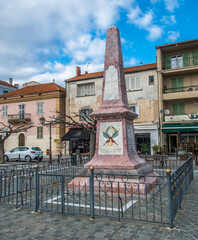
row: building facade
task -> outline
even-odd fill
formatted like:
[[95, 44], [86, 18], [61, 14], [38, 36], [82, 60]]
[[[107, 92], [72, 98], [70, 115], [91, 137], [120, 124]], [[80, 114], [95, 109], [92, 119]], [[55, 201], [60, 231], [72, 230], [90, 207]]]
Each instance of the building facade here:
[[13, 91], [17, 90], [18, 86], [17, 84], [15, 85], [13, 85], [13, 81], [12, 78], [9, 78], [9, 82], [8, 83], [4, 81], [1, 81], [0, 79], [0, 95]]
[[174, 154], [178, 148], [186, 149], [191, 152], [198, 150], [198, 39], [188, 41], [164, 45], [156, 47], [157, 51], [157, 70], [159, 86], [159, 101], [160, 123], [160, 135], [161, 145], [167, 153]]
[[[18, 134], [13, 134], [6, 140], [5, 145], [5, 149], [6, 151], [10, 150], [15, 147], [20, 146], [39, 146], [44, 153], [44, 155], [49, 154], [49, 143], [50, 139], [49, 126], [45, 126], [41, 125], [39, 119], [43, 116], [47, 121], [51, 120], [52, 115], [56, 115], [56, 110], [64, 114], [65, 112], [65, 89], [54, 83], [49, 83], [47, 84], [41, 84], [32, 86], [28, 86], [6, 94], [0, 96], [0, 105], [2, 110], [0, 114], [0, 121], [6, 125], [10, 123], [14, 125], [23, 124], [25, 125], [30, 123], [35, 126], [31, 128], [26, 132], [22, 132]], [[62, 143], [60, 140], [65, 132], [64, 126], [60, 126], [60, 124], [56, 124], [58, 125], [52, 126], [52, 132], [51, 130], [52, 138], [52, 154], [59, 154], [63, 149]]]
[[[158, 108], [158, 96], [156, 64], [147, 64], [138, 66], [125, 68], [125, 75], [128, 101], [130, 108], [138, 114], [138, 118], [134, 120], [134, 127], [137, 145], [137, 151], [140, 152], [145, 151], [149, 153], [153, 153], [152, 146], [158, 143], [158, 123], [159, 119]], [[83, 120], [81, 116], [86, 113], [88, 115], [99, 108], [101, 100], [103, 77], [103, 72], [88, 73], [82, 74], [80, 68], [77, 66], [76, 72], [76, 76], [70, 79], [66, 80], [66, 114], [73, 117], [77, 121], [81, 121]], [[72, 146], [83, 148], [89, 144], [86, 142], [81, 141], [74, 141]], [[77, 112], [80, 116], [74, 117]]]

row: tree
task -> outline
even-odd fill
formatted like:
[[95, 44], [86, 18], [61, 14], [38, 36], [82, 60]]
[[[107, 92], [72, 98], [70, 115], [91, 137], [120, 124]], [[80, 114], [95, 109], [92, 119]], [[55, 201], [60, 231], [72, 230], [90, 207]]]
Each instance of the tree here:
[[5, 124], [1, 122], [0, 123], [0, 163], [3, 164], [5, 163], [4, 154], [4, 145], [5, 141], [9, 138], [11, 134], [16, 133], [25, 132], [32, 127], [34, 126], [31, 124], [26, 125], [22, 124], [17, 125], [11, 124]]
[[[85, 130], [86, 131], [90, 134], [90, 159], [92, 159], [95, 153], [96, 141], [96, 130], [97, 122], [95, 118], [87, 114], [87, 112], [83, 110], [80, 111], [84, 114], [80, 115], [76, 113], [75, 112], [74, 117], [68, 116], [70, 115], [62, 114], [61, 112], [57, 112], [59, 116], [59, 121], [58, 121], [56, 116], [56, 119], [57, 123], [62, 123], [69, 127], [75, 126], [76, 128], [80, 128]], [[81, 118], [82, 122], [78, 122], [73, 118], [75, 118], [77, 117]]]

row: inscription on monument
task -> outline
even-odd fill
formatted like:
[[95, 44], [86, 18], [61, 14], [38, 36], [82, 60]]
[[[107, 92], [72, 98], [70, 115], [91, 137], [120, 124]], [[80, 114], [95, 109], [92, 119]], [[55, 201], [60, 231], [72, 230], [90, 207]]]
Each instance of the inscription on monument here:
[[134, 137], [133, 129], [132, 125], [128, 124], [127, 127], [128, 142], [128, 147], [129, 153], [133, 154], [134, 153], [136, 152]]
[[104, 100], [110, 100], [119, 99], [118, 81], [118, 78], [117, 69], [112, 65], [111, 65], [106, 72], [105, 79], [104, 97]]
[[122, 122], [106, 122], [104, 123], [100, 123], [99, 142], [99, 150], [98, 154], [101, 155], [105, 154], [108, 155], [122, 155], [123, 153], [123, 141], [122, 126]]

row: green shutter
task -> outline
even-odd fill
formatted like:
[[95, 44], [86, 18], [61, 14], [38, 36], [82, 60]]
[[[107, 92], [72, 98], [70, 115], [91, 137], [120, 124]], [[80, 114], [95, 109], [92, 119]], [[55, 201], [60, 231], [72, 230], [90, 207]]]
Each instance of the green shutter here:
[[183, 65], [184, 67], [188, 67], [190, 65], [189, 62], [189, 53], [187, 52], [185, 53], [183, 53]]
[[198, 51], [194, 51], [192, 52], [193, 60], [193, 65], [198, 65]]
[[183, 77], [178, 77], [177, 80], [177, 86], [179, 89], [179, 91], [183, 91], [184, 90], [183, 86], [184, 88], [184, 81]]
[[170, 56], [164, 56], [164, 68], [166, 69], [170, 69], [171, 67], [171, 65]]
[[173, 111], [173, 115], [178, 115], [178, 104], [174, 104], [172, 105]]
[[185, 113], [185, 104], [183, 103], [179, 104], [178, 105], [178, 114], [180, 115], [184, 115]]
[[185, 90], [183, 89], [184, 85], [184, 81], [183, 77], [175, 77], [171, 79], [172, 87], [172, 92], [179, 92]]

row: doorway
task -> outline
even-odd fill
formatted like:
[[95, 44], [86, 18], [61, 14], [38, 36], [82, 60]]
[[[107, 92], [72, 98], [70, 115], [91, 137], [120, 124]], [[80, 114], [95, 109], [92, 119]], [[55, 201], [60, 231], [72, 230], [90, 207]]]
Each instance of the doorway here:
[[25, 136], [22, 132], [19, 136], [19, 146], [25, 146]]
[[177, 134], [171, 134], [168, 136], [169, 140], [169, 154], [175, 154], [177, 146], [178, 146], [178, 141]]

